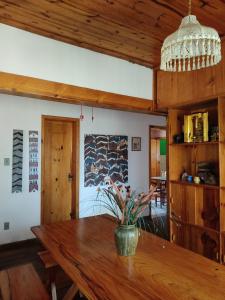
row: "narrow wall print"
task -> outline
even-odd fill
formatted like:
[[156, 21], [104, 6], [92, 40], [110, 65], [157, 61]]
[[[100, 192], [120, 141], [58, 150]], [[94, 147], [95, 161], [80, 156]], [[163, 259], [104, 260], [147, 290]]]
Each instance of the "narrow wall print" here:
[[38, 191], [38, 131], [29, 131], [29, 192], [33, 192]]
[[84, 144], [85, 160], [85, 173], [84, 186], [87, 187], [102, 185], [106, 184], [110, 177], [116, 184], [127, 183], [128, 181], [128, 136], [106, 135], [86, 135]]
[[14, 129], [13, 132], [13, 149], [12, 168], [12, 193], [17, 193], [22, 192], [22, 181], [23, 161], [23, 130], [18, 130]]

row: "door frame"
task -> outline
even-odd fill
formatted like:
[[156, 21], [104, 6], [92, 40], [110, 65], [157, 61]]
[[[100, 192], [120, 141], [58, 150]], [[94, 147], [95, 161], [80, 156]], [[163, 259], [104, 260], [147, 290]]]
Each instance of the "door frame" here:
[[41, 147], [41, 224], [43, 224], [43, 211], [44, 207], [43, 205], [44, 195], [43, 184], [45, 180], [44, 167], [45, 158], [44, 155], [44, 142], [45, 138], [44, 134], [45, 122], [47, 120], [54, 121], [52, 120], [67, 122], [72, 122], [73, 126], [72, 153], [72, 173], [73, 177], [72, 184], [72, 192], [71, 211], [70, 215], [72, 219], [79, 219], [79, 198], [80, 176], [80, 119], [76, 118], [64, 117], [59, 116], [41, 115], [42, 126]]
[[[157, 125], [150, 125], [149, 128], [149, 187], [151, 183], [151, 137], [152, 139], [151, 134], [151, 129], [155, 128], [157, 129], [161, 129], [166, 131], [166, 140], [168, 136], [167, 128], [168, 130], [167, 125], [163, 126]], [[168, 142], [167, 145], [167, 156], [166, 161], [167, 167], [166, 165], [167, 177], [167, 183], [168, 181]]]

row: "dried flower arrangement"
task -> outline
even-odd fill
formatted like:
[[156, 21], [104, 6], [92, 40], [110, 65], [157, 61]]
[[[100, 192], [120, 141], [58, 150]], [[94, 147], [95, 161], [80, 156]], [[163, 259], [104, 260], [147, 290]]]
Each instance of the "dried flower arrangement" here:
[[129, 188], [124, 187], [120, 188], [111, 180], [110, 182], [110, 186], [107, 188], [98, 189], [97, 200], [100, 204], [102, 206], [108, 210], [116, 219], [119, 225], [133, 225], [137, 223], [139, 219], [142, 215], [145, 210], [149, 205], [151, 200], [154, 195], [156, 189], [157, 188], [151, 185], [149, 192], [145, 194], [146, 193], [137, 194]]

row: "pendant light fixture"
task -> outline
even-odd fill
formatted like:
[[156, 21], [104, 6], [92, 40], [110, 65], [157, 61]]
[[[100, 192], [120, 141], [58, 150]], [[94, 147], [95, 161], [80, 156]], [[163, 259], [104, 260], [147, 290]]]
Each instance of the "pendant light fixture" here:
[[210, 27], [204, 26], [199, 23], [195, 15], [191, 15], [191, 0], [189, 0], [189, 7], [188, 16], [184, 17], [178, 30], [169, 36], [165, 39], [161, 51], [161, 64], [160, 69], [166, 71], [174, 72], [189, 71], [203, 68], [215, 65], [219, 63], [221, 59], [221, 41], [218, 32], [214, 29]]

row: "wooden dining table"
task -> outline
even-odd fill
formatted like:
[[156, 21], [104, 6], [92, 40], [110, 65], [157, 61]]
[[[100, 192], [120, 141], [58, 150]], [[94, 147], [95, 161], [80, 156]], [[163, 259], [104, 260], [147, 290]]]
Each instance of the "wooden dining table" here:
[[114, 239], [114, 230], [116, 225], [113, 219], [107, 215], [99, 216], [44, 225], [33, 227], [32, 231], [41, 242], [50, 252], [56, 261], [87, 298], [93, 300], [180, 300], [225, 300], [225, 267], [203, 257], [162, 239], [150, 233], [141, 230], [137, 250], [135, 256], [126, 257], [118, 256], [116, 250]]

